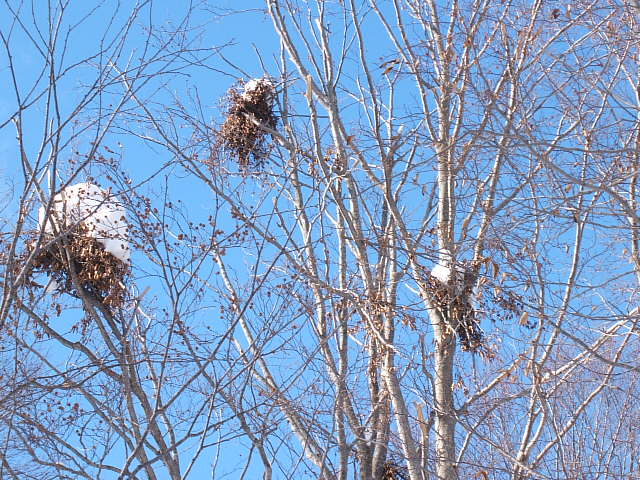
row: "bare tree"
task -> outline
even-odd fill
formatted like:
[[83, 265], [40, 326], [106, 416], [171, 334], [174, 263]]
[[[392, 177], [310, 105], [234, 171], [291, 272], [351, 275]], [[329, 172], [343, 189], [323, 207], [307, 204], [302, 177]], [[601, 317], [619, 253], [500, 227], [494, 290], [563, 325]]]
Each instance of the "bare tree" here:
[[[235, 477], [348, 479], [631, 478], [639, 472], [637, 440], [637, 296], [639, 277], [637, 192], [639, 129], [638, 12], [630, 2], [581, 1], [558, 6], [539, 1], [322, 1], [266, 0], [262, 7], [281, 50], [256, 52], [258, 68], [246, 74], [244, 62], [195, 47], [189, 25], [194, 9], [171, 32], [150, 28], [144, 57], [127, 65], [123, 45], [137, 24], [132, 19], [100, 53], [76, 65], [97, 65], [98, 78], [87, 87], [84, 102], [61, 116], [56, 109], [58, 71], [45, 54], [47, 74], [24, 100], [16, 80], [17, 107], [13, 116], [25, 181], [11, 228], [5, 226], [3, 341], [26, 359], [8, 363], [1, 418], [8, 428], [3, 451], [3, 475], [21, 477], [27, 465], [38, 464], [38, 474], [93, 478], [109, 470], [118, 478], [187, 478], [205, 461], [213, 464], [212, 479], [227, 473], [231, 465], [214, 457], [237, 453], [240, 444], [247, 454]], [[34, 219], [38, 205], [56, 222], [55, 193], [86, 177], [103, 178], [114, 196], [127, 205], [133, 258], [122, 303], [115, 306], [78, 275], [69, 238], [77, 225], [60, 224], [53, 235]], [[218, 114], [210, 114], [197, 89], [171, 97], [171, 75], [191, 67], [215, 68], [233, 78]], [[110, 139], [124, 138], [168, 160], [149, 175], [123, 166], [127, 157], [111, 152]], [[69, 283], [52, 298], [31, 282], [46, 284], [36, 261], [41, 251], [59, 254]], [[37, 101], [51, 106], [39, 151], [24, 134], [22, 112]], [[61, 161], [79, 136], [66, 126], [89, 112], [101, 121], [87, 123], [81, 133], [96, 135], [88, 154]], [[11, 71], [17, 79], [10, 34], [2, 35]], [[57, 325], [64, 317], [77, 324], [70, 332]], [[14, 11], [15, 22], [27, 33], [23, 13]], [[182, 177], [189, 181], [188, 199], [180, 187]], [[54, 361], [46, 352], [50, 347], [62, 361]]]

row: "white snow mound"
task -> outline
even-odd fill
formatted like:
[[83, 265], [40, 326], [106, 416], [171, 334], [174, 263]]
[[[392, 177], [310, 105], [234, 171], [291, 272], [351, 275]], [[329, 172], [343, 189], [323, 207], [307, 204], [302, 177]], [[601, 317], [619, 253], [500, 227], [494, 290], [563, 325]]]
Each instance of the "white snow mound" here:
[[90, 183], [79, 183], [66, 188], [54, 196], [48, 216], [45, 207], [40, 207], [38, 214], [40, 229], [46, 223], [45, 232], [54, 233], [53, 222], [63, 222], [58, 227], [58, 233], [81, 222], [88, 228], [88, 235], [96, 239], [104, 248], [107, 252], [124, 262], [128, 262], [130, 258], [130, 250], [128, 240], [128, 230], [124, 208], [108, 191]]
[[431, 272], [431, 275], [444, 284], [447, 284], [451, 275], [451, 269], [447, 266], [439, 263], [434, 266]]
[[[444, 285], [449, 285], [452, 275], [451, 261], [446, 254], [439, 259], [438, 263], [436, 263], [431, 271], [431, 276], [435, 278]], [[466, 270], [463, 264], [458, 263], [452, 267], [455, 274], [453, 281], [456, 290], [462, 290]]]
[[254, 79], [256, 78], [250, 80], [244, 84], [243, 98], [247, 98], [248, 94], [255, 90], [262, 85], [267, 85], [273, 89], [273, 83], [267, 78]]

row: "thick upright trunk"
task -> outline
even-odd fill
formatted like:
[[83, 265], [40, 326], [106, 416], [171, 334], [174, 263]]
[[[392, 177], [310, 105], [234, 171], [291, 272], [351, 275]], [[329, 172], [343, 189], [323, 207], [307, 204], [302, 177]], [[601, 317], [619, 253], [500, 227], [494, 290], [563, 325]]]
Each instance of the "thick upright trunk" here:
[[[435, 348], [435, 377], [434, 394], [436, 449], [436, 471], [438, 480], [452, 480], [457, 479], [455, 464], [456, 453], [455, 438], [455, 413], [453, 397], [453, 367], [456, 345], [455, 330], [456, 326], [447, 313], [447, 309], [432, 309], [430, 313], [434, 327]], [[439, 192], [438, 219], [439, 263], [448, 266], [452, 275], [455, 270], [453, 263], [456, 257], [454, 246], [455, 200], [453, 192], [452, 162], [453, 152], [448, 130], [449, 102], [447, 89], [443, 87], [440, 120], [440, 141], [436, 145], [438, 156], [438, 188]]]
[[[456, 453], [455, 440], [455, 413], [453, 397], [453, 366], [456, 347], [455, 326], [447, 314], [447, 309], [432, 308], [430, 312], [432, 323], [434, 327], [435, 350], [435, 373], [434, 398], [436, 446], [436, 471], [438, 480], [450, 480], [457, 479], [455, 464]], [[452, 149], [448, 140], [448, 126], [446, 122], [447, 115], [442, 115], [440, 133], [442, 141], [436, 146], [439, 160], [438, 169], [438, 186], [439, 194], [438, 217], [439, 263], [448, 266], [453, 275], [456, 267], [450, 262], [455, 261], [453, 226], [455, 215], [455, 198], [452, 191]], [[448, 102], [444, 101], [444, 111], [448, 113]]]
[[458, 478], [456, 470], [455, 423], [456, 423], [453, 396], [453, 363], [455, 352], [455, 337], [452, 330], [447, 325], [442, 318], [438, 318], [435, 328], [436, 341], [435, 362], [435, 389], [434, 394], [436, 449], [436, 471], [438, 480], [453, 480]]

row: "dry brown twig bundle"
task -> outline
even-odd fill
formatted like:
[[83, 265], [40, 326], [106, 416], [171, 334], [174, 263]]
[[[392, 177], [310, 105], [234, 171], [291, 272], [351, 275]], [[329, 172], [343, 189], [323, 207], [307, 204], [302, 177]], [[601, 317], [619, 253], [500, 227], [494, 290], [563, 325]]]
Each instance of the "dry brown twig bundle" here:
[[112, 307], [123, 305], [125, 290], [125, 278], [129, 271], [130, 252], [127, 237], [128, 228], [124, 209], [110, 192], [92, 183], [82, 182], [65, 188], [51, 198], [49, 213], [44, 205], [38, 212], [39, 227], [45, 233], [40, 245], [34, 240], [28, 243], [28, 256], [34, 254], [31, 272], [40, 271], [48, 273], [51, 278], [47, 291], [57, 290], [79, 297], [82, 291], [93, 295], [104, 304]]
[[477, 274], [472, 267], [465, 264], [448, 270], [448, 275], [444, 276], [432, 273], [428, 279], [428, 287], [432, 294], [436, 307], [447, 314], [453, 324], [463, 351], [475, 352], [483, 345], [483, 333], [480, 327], [472, 301], [474, 294], [474, 288], [477, 278]]
[[243, 92], [236, 88], [231, 88], [228, 93], [226, 118], [219, 133], [220, 145], [236, 158], [241, 168], [245, 170], [250, 166], [261, 166], [268, 153], [268, 148], [266, 141], [268, 133], [263, 127], [274, 130], [277, 124], [277, 117], [274, 112], [275, 89], [273, 83], [267, 78], [251, 80], [243, 84]]
[[80, 296], [78, 290], [74, 284], [72, 270], [76, 275], [81, 287], [89, 293], [97, 297], [102, 303], [111, 307], [121, 306], [125, 296], [125, 280], [129, 270], [129, 265], [105, 250], [102, 244], [88, 234], [87, 227], [83, 224], [79, 224], [70, 231], [49, 244], [46, 248], [41, 248], [33, 258], [33, 271], [43, 271], [49, 274], [56, 283], [59, 290], [75, 296]]
[[384, 464], [383, 476], [383, 480], [409, 480], [409, 475], [408, 470], [405, 466], [392, 461], [389, 461]]

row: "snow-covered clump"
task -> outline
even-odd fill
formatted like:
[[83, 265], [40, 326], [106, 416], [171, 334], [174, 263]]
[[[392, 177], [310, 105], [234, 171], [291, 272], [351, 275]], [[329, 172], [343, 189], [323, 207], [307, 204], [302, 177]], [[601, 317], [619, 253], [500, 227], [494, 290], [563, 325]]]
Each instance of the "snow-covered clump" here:
[[[452, 274], [452, 270], [451, 266], [452, 262], [448, 255], [443, 255], [431, 271], [431, 276], [435, 278], [440, 282], [444, 284], [449, 284]], [[457, 263], [453, 269], [456, 274], [454, 281], [456, 284], [462, 282], [464, 278], [466, 270], [465, 266], [463, 264]]]
[[477, 274], [473, 272], [468, 262], [456, 263], [454, 268], [455, 278], [451, 279], [452, 275], [451, 261], [447, 255], [440, 258], [438, 262], [431, 271], [431, 277], [436, 279], [441, 284], [450, 288], [453, 287], [452, 293], [459, 295], [464, 294], [471, 297], [470, 301], [475, 305], [478, 294], [478, 288], [476, 284]]
[[223, 157], [230, 156], [238, 162], [244, 173], [262, 166], [269, 155], [271, 150], [271, 145], [268, 140], [269, 130], [275, 130], [278, 118], [274, 110], [276, 97], [274, 83], [267, 77], [252, 79], [246, 82], [241, 82], [242, 89], [237, 85], [228, 90], [226, 118], [218, 133], [219, 143]]
[[250, 94], [260, 87], [267, 87], [267, 90], [272, 91], [273, 87], [272, 81], [265, 77], [266, 78], [256, 79], [255, 78], [250, 80], [244, 84], [244, 88], [242, 96], [245, 99], [247, 99], [252, 95]]
[[246, 95], [257, 88], [259, 85], [260, 80], [258, 79], [250, 79], [244, 86], [244, 95]]
[[447, 284], [451, 275], [451, 271], [450, 267], [439, 263], [434, 266], [431, 272], [431, 275], [444, 284]]
[[483, 333], [479, 326], [479, 320], [476, 315], [476, 303], [477, 295], [476, 289], [477, 271], [469, 261], [453, 262], [448, 254], [441, 254], [437, 264], [432, 269], [430, 275], [431, 279], [430, 286], [432, 297], [431, 301], [455, 330], [463, 351], [475, 351], [482, 347]]
[[53, 198], [51, 210], [47, 216], [45, 207], [39, 208], [39, 225], [42, 229], [44, 224], [46, 233], [54, 233], [54, 221], [58, 226], [57, 231], [61, 232], [80, 223], [86, 227], [86, 234], [102, 245], [105, 251], [111, 254], [126, 264], [130, 258], [130, 251], [127, 233], [128, 231], [124, 207], [112, 197], [108, 191], [90, 183], [78, 183], [64, 189]]

